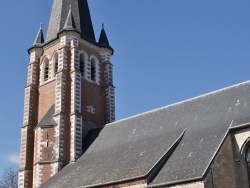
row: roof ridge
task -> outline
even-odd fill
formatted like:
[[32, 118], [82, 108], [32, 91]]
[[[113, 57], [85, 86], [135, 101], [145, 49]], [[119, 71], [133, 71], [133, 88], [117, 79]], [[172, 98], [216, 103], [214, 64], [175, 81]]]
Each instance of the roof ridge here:
[[[153, 180], [155, 178], [171, 156], [182, 140], [186, 131], [186, 129], [184, 129], [184, 130], [180, 135], [173, 143], [169, 148], [161, 157], [148, 172], [146, 176], [147, 178], [148, 184], [150, 184]], [[153, 185], [148, 186], [150, 187]]]
[[151, 110], [144, 112], [128, 117], [124, 118], [108, 124], [105, 126], [113, 125], [111, 124], [116, 124], [116, 123], [125, 121], [138, 117], [146, 115], [152, 113], [169, 108], [175, 106], [198, 99], [215, 94], [235, 88], [241, 86], [241, 85], [250, 84], [250, 80], [243, 82], [233, 85], [223, 88], [209, 92], [204, 94], [198, 95], [198, 96], [187, 99], [177, 102], [161, 107]]

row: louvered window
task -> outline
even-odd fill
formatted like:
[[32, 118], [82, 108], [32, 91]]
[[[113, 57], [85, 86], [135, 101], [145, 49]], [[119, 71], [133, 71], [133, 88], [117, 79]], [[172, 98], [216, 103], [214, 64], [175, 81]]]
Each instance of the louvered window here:
[[91, 79], [92, 81], [96, 81], [96, 64], [94, 60], [92, 58], [91, 63]]
[[44, 81], [47, 81], [49, 77], [49, 63], [47, 62], [45, 62], [44, 69]]
[[80, 56], [80, 71], [82, 76], [85, 77], [85, 65], [84, 56], [82, 53]]
[[54, 58], [54, 73], [56, 74], [58, 71], [58, 53], [55, 53]]
[[49, 78], [49, 59], [46, 57], [43, 62], [43, 81], [46, 82]]

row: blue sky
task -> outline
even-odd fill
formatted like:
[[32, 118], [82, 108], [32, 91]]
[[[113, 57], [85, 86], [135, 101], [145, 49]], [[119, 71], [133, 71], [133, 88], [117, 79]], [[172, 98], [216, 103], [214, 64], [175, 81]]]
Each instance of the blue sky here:
[[[114, 67], [114, 80], [116, 88], [116, 119], [121, 119], [212, 91], [248, 80], [250, 79], [250, 0], [211, 0], [207, 1], [195, 0], [97, 0], [89, 0], [89, 4], [95, 31], [98, 39], [103, 21], [111, 46], [116, 50], [112, 60]], [[1, 87], [0, 98], [0, 120], [1, 124], [0, 139], [0, 175], [5, 168], [11, 166], [18, 168], [20, 129], [22, 123], [24, 90], [29, 59], [27, 49], [31, 47], [41, 22], [46, 33], [49, 18], [52, 4], [52, 0], [25, 0], [21, 1], [9, 0], [0, 2], [0, 50], [1, 63], [0, 74], [0, 83]]]

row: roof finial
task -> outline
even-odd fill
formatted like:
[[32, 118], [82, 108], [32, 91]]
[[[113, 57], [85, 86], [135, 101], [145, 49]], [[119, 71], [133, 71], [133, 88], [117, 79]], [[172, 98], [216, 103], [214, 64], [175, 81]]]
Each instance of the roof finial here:
[[70, 3], [69, 9], [71, 10], [71, 5]]
[[42, 21], [40, 24], [40, 29], [42, 29]]
[[104, 29], [104, 23], [102, 23], [102, 29]]

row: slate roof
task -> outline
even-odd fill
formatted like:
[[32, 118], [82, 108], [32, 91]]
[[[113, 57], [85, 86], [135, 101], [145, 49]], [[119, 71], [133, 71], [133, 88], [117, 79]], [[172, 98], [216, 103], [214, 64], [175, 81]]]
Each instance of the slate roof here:
[[[41, 187], [66, 188], [101, 186], [106, 184], [139, 178], [147, 177], [149, 187], [158, 187], [158, 185], [168, 185], [179, 182], [183, 182], [202, 179], [219, 149], [230, 129], [236, 126], [250, 123], [250, 82], [246, 82], [237, 85], [181, 102], [161, 108], [129, 118], [109, 124], [101, 128], [91, 131], [86, 142], [86, 151], [76, 163], [67, 165], [64, 169], [59, 172]], [[158, 164], [161, 164], [150, 179], [149, 176]], [[164, 159], [164, 163], [159, 162]]]
[[43, 43], [44, 43], [44, 39], [42, 27], [42, 23], [41, 25], [38, 32], [34, 42], [33, 45], [37, 45], [38, 44], [39, 45]]
[[54, 126], [58, 124], [56, 122], [53, 118], [55, 110], [55, 106], [54, 103], [45, 115], [38, 124], [38, 126]]
[[46, 40], [46, 42], [52, 40], [57, 37], [58, 33], [63, 30], [68, 14], [71, 5], [71, 7], [73, 16], [75, 21], [76, 29], [80, 32], [81, 32], [82, 36], [89, 40], [93, 42], [95, 42], [95, 38], [94, 31], [92, 23], [89, 9], [88, 5], [87, 0], [54, 0], [50, 19], [48, 29]]
[[69, 12], [64, 25], [64, 29], [70, 30], [68, 29], [74, 29], [72, 30], [76, 29], [75, 21], [72, 13], [71, 6], [70, 7]]
[[102, 24], [102, 28], [99, 39], [99, 42], [98, 42], [100, 45], [109, 47], [109, 42], [104, 28], [104, 24]]

